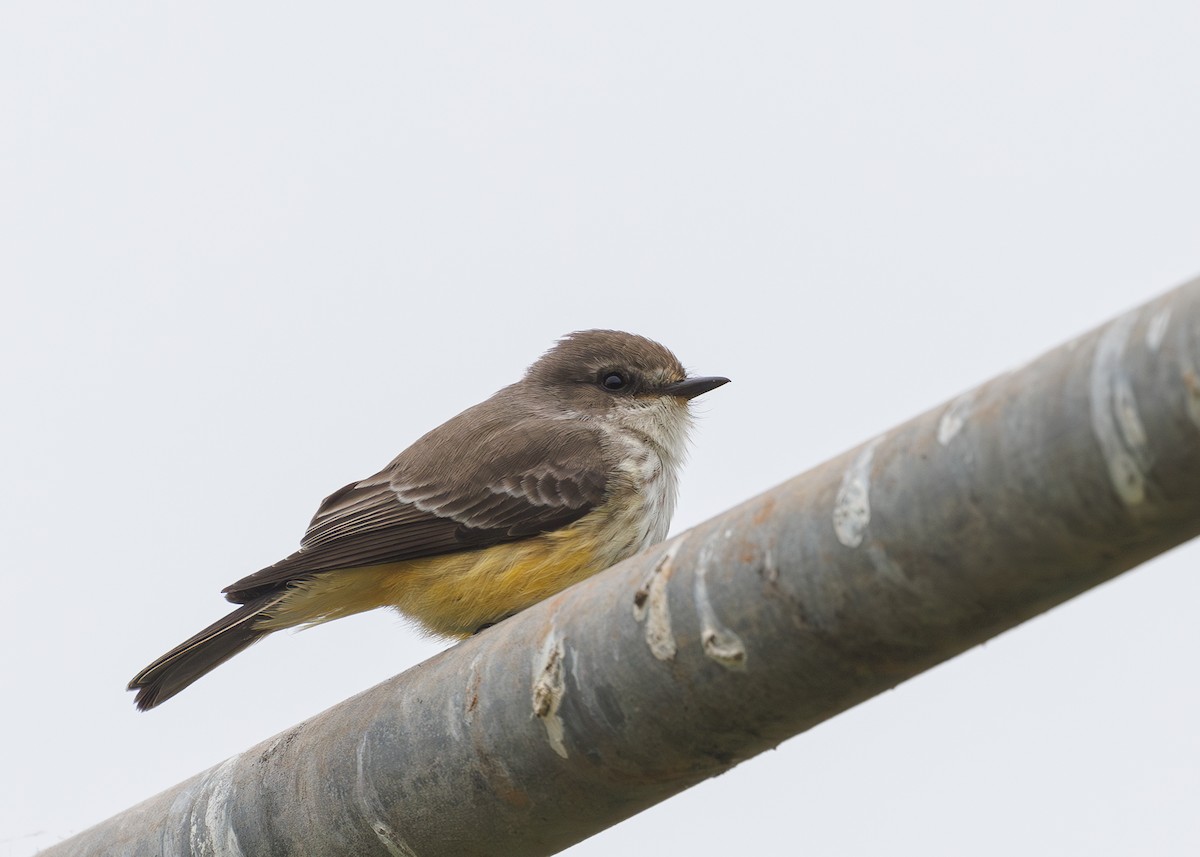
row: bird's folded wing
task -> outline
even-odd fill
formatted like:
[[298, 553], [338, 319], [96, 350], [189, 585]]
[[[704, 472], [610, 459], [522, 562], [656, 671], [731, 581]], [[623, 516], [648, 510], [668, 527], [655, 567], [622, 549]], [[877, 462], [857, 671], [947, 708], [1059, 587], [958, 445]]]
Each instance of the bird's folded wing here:
[[228, 599], [241, 604], [310, 574], [374, 565], [485, 547], [557, 529], [573, 522], [604, 501], [606, 479], [597, 441], [589, 437], [576, 444], [556, 444], [549, 458], [544, 450], [505, 449], [505, 454], [483, 459], [465, 478], [447, 482], [406, 472], [401, 459], [373, 477], [346, 486], [325, 499], [312, 521], [298, 551], [278, 563], [239, 580], [224, 590]]

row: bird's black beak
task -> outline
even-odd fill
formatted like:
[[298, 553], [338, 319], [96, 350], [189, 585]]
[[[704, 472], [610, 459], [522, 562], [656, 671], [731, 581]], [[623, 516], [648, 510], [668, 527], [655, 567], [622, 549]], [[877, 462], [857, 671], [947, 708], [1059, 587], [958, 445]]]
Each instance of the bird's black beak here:
[[730, 382], [729, 378], [713, 376], [715, 377], [696, 377], [687, 379], [667, 385], [661, 389], [662, 394], [673, 396], [689, 400]]

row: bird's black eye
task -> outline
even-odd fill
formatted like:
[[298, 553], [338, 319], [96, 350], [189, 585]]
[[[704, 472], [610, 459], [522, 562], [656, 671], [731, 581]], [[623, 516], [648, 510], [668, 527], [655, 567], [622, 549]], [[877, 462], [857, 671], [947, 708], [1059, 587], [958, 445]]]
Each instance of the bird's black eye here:
[[618, 391], [624, 389], [628, 384], [627, 378], [624, 374], [617, 372], [606, 372], [601, 374], [600, 379], [601, 385], [606, 389], [610, 391]]

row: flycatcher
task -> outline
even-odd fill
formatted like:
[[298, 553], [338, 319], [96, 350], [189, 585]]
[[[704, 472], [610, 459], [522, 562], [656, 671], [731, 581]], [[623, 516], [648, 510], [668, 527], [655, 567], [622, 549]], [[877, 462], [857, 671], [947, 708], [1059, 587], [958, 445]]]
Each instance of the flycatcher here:
[[722, 377], [688, 377], [673, 352], [652, 340], [620, 331], [592, 330], [570, 334], [532, 365], [523, 378], [423, 436], [374, 476], [348, 485], [323, 500], [296, 553], [225, 588], [224, 594], [240, 607], [154, 661], [129, 682], [141, 711], [155, 707], [264, 636], [279, 629], [324, 622], [379, 607], [393, 607], [433, 634], [464, 638], [664, 539], [676, 501], [677, 480], [691, 423], [688, 401], [729, 381]]

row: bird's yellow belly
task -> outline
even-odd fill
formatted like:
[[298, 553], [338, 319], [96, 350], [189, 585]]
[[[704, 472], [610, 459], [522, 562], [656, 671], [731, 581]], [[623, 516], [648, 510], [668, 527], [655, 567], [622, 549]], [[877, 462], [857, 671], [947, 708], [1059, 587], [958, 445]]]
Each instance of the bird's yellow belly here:
[[326, 621], [380, 607], [393, 607], [434, 634], [463, 637], [526, 608], [613, 564], [632, 552], [627, 539], [613, 538], [628, 530], [599, 509], [569, 527], [516, 542], [468, 552], [323, 573], [293, 585], [282, 602], [257, 623], [259, 628], [270, 630]]

